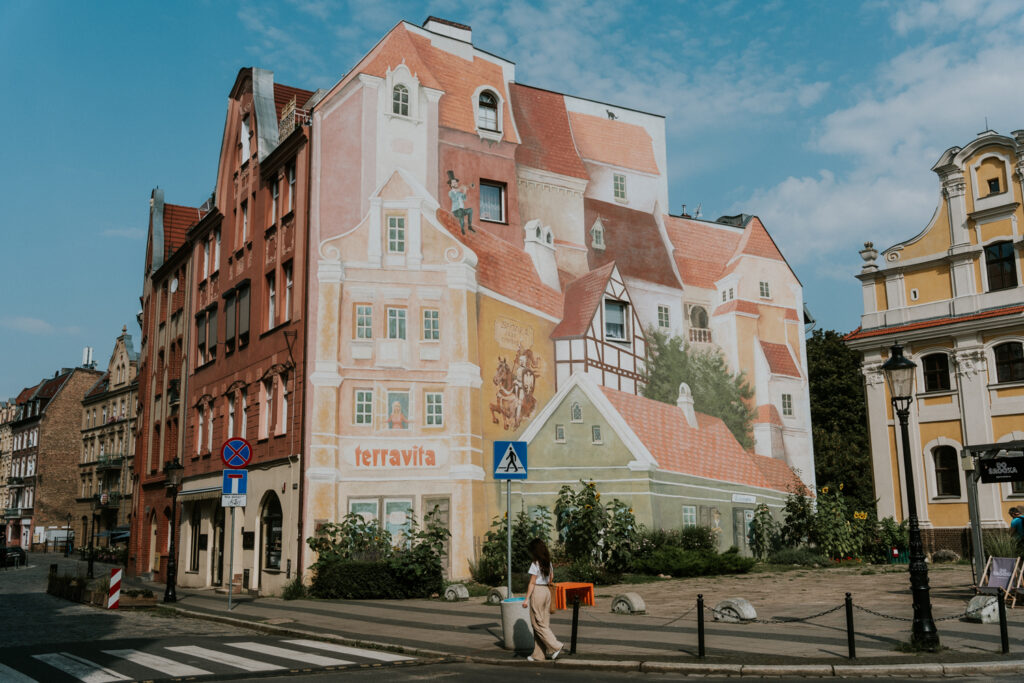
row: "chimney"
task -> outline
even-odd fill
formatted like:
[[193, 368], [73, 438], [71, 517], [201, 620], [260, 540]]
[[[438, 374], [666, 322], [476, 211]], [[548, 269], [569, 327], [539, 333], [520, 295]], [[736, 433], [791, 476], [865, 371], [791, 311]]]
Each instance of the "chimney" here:
[[472, 44], [472, 30], [470, 26], [439, 18], [430, 15], [422, 25], [426, 30], [453, 38], [467, 43]]
[[524, 228], [524, 249], [531, 258], [539, 277], [544, 284], [556, 290], [561, 290], [555, 255], [552, 232], [550, 227], [542, 226], [538, 219], [534, 219], [527, 222]]
[[686, 212], [687, 205], [686, 204], [682, 204], [681, 213], [681, 217], [686, 218], [691, 218], [691, 215]]
[[679, 395], [677, 399], [677, 405], [683, 412], [690, 427], [696, 429], [698, 425], [694, 409], [694, 404], [691, 391], [687, 383], [684, 382], [679, 385]]

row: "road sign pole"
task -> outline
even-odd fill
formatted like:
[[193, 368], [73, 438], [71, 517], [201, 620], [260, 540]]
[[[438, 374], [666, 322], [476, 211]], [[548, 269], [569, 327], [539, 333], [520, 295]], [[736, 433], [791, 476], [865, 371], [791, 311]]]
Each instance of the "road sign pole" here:
[[512, 528], [511, 505], [511, 480], [506, 480], [507, 508], [507, 594], [510, 599], [513, 595], [512, 590]]
[[229, 568], [228, 579], [229, 577], [228, 598], [228, 612], [232, 610], [233, 569], [234, 541], [235, 513], [235, 507], [231, 507], [231, 518], [230, 541]]

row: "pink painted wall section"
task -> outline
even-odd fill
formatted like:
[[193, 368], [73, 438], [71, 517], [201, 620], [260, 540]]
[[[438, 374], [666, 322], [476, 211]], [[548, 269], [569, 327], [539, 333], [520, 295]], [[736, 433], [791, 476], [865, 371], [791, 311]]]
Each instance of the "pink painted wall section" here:
[[[509, 242], [521, 246], [523, 242], [516, 181], [515, 146], [507, 143], [488, 144], [475, 135], [442, 128], [440, 135], [437, 198], [442, 208], [450, 211], [453, 204], [449, 198], [448, 171], [453, 171], [460, 183], [468, 188], [466, 203], [473, 211], [473, 224], [476, 229], [483, 229]], [[502, 183], [505, 188], [505, 201], [506, 213], [504, 223], [480, 220], [480, 183], [481, 179]]]

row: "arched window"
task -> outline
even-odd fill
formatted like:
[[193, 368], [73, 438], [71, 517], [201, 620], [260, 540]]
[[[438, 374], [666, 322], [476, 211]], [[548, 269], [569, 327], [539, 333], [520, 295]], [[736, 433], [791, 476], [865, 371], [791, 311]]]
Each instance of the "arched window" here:
[[989, 292], [1017, 287], [1017, 277], [1014, 259], [1014, 249], [1011, 241], [992, 243], [984, 248]]
[[690, 323], [693, 328], [704, 329], [708, 328], [708, 316], [706, 310], [700, 306], [694, 306], [690, 312]]
[[494, 131], [498, 131], [498, 101], [496, 96], [492, 93], [488, 91], [484, 91], [479, 95], [478, 106], [478, 117], [477, 121], [479, 129]]
[[393, 88], [393, 113], [403, 116], [409, 116], [409, 93], [406, 86], [399, 84]]
[[951, 389], [949, 369], [948, 355], [944, 353], [935, 353], [924, 357], [922, 361], [924, 376], [925, 392], [938, 391], [945, 391]]
[[1024, 346], [1019, 342], [1006, 342], [993, 348], [996, 364], [996, 370], [997, 382], [1002, 383], [1009, 382], [1024, 381]]
[[961, 494], [959, 468], [959, 459], [956, 449], [950, 446], [940, 446], [933, 449], [934, 466], [936, 485], [936, 495], [940, 497], [955, 497], [959, 498]]
[[264, 547], [264, 569], [279, 570], [281, 565], [282, 545], [282, 524], [283, 520], [281, 506], [276, 494], [270, 493], [265, 503], [262, 518], [262, 535]]
[[582, 422], [582, 410], [580, 405], [578, 402], [574, 402], [571, 406], [571, 422]]

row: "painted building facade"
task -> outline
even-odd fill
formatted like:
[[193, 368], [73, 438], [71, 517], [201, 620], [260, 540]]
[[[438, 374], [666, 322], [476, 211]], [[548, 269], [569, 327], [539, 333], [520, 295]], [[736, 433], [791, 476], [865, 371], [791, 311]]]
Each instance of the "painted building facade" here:
[[[881, 368], [894, 341], [904, 345], [904, 354], [917, 364], [916, 393], [910, 411], [910, 444], [919, 515], [925, 541], [933, 547], [961, 548], [960, 531], [968, 525], [965, 480], [959, 455], [964, 446], [1024, 439], [1024, 305], [1022, 232], [1024, 184], [1024, 130], [1005, 137], [989, 129], [963, 147], [950, 147], [931, 169], [939, 176], [941, 191], [934, 215], [919, 234], [879, 252], [869, 242], [860, 253], [865, 263], [857, 277], [861, 281], [864, 309], [860, 327], [845, 338], [849, 345], [862, 353], [867, 398], [874, 481], [880, 516], [906, 517], [902, 445]], [[1024, 487], [1017, 483], [979, 486], [981, 522], [986, 527], [1006, 527], [1008, 508], [1024, 499]]]

